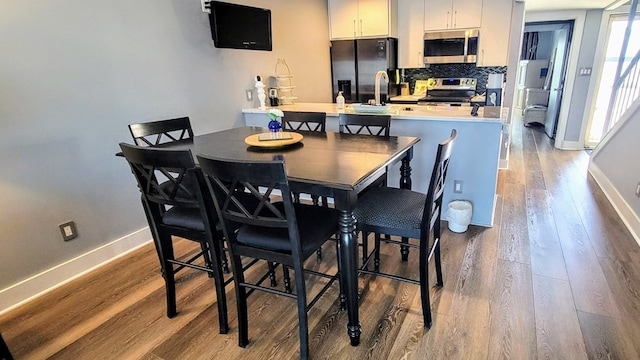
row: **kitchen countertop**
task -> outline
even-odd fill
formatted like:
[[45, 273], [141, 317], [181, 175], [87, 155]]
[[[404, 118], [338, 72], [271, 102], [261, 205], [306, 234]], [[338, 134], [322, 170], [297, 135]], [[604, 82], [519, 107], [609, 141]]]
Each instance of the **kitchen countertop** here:
[[[508, 108], [503, 108], [502, 118], [487, 118], [483, 117], [483, 107], [480, 107], [477, 117], [470, 116], [471, 106], [420, 105], [392, 104], [388, 113], [394, 119], [426, 120], [435, 121], [462, 121], [485, 122], [507, 122]], [[346, 104], [344, 109], [337, 109], [336, 104], [332, 103], [297, 103], [299, 104], [283, 105], [274, 108], [287, 111], [325, 112], [328, 117], [337, 117], [341, 113], [356, 113], [350, 103]], [[272, 107], [268, 107], [264, 110], [257, 108], [243, 109], [242, 113], [265, 113]]]

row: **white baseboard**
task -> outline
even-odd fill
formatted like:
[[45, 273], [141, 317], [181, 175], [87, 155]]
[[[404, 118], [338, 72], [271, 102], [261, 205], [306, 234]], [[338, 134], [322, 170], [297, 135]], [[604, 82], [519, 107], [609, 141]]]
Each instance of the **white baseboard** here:
[[94, 269], [118, 258], [150, 242], [152, 238], [149, 228], [147, 227], [104, 245], [79, 256], [10, 286], [0, 290], [0, 314], [7, 312], [72, 280]]
[[594, 162], [590, 162], [588, 170], [602, 190], [622, 220], [625, 225], [640, 246], [640, 218], [627, 203], [614, 186]]

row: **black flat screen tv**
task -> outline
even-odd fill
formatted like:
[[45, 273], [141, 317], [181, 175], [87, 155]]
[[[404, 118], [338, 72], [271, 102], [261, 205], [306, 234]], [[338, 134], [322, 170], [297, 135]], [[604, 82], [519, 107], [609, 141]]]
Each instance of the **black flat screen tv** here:
[[215, 47], [222, 48], [260, 50], [272, 51], [271, 15], [271, 11], [267, 9], [246, 6], [217, 1], [211, 1], [210, 6], [211, 12], [209, 16], [212, 35]]

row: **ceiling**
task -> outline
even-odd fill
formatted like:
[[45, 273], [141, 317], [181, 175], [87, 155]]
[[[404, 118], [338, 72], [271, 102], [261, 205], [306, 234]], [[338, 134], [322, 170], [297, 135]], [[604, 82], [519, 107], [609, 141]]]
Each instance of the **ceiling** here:
[[579, 9], [599, 9], [607, 7], [610, 4], [617, 1], [611, 0], [525, 0], [525, 7], [526, 11], [541, 11], [556, 10]]

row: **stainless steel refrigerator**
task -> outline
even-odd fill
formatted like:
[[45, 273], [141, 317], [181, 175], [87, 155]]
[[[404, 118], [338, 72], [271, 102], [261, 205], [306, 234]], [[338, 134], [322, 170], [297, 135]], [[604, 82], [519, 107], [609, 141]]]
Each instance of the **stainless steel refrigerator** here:
[[388, 96], [396, 96], [398, 90], [396, 69], [397, 65], [397, 38], [380, 38], [374, 39], [340, 40], [331, 42], [331, 60], [333, 101], [341, 90], [347, 103], [366, 103], [370, 99], [374, 99], [374, 82], [376, 73], [381, 70], [386, 71], [389, 77], [389, 83], [385, 84], [384, 78], [381, 82], [381, 101], [386, 102]]

